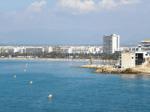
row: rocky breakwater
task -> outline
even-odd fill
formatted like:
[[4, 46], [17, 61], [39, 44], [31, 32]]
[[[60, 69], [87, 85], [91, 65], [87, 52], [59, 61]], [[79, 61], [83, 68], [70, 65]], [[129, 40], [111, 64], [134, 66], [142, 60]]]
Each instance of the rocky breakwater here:
[[136, 69], [130, 68], [124, 69], [118, 68], [112, 67], [114, 66], [110, 66], [106, 65], [108, 66], [104, 65], [106, 66], [96, 65], [84, 65], [80, 67], [85, 68], [95, 69], [95, 72], [98, 73], [110, 73], [114, 74], [112, 73], [119, 74], [138, 74], [142, 73], [142, 72]]
[[117, 74], [145, 74], [150, 75], [150, 64], [146, 64], [148, 65], [141, 65], [133, 68], [129, 68], [123, 69], [125, 68], [116, 68], [112, 66], [106, 65], [101, 66], [103, 65], [84, 65], [80, 67], [85, 68], [95, 69], [95, 72], [98, 73], [102, 73]]

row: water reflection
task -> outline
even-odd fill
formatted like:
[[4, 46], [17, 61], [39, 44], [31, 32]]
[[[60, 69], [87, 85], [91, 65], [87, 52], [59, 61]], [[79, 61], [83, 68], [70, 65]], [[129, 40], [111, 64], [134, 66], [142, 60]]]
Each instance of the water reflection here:
[[150, 78], [150, 75], [143, 75], [142, 79], [144, 80], [148, 80], [149, 82]]
[[135, 79], [139, 77], [139, 75], [133, 74], [125, 74], [121, 75], [121, 78], [126, 79]]
[[150, 75], [146, 75], [140, 74], [142, 75], [132, 74], [123, 74], [122, 76], [121, 74], [121, 78], [126, 79], [137, 79], [150, 80]]

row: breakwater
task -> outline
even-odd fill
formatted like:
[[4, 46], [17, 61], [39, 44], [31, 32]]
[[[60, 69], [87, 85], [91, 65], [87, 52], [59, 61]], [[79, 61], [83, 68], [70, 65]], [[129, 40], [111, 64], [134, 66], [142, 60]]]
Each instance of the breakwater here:
[[150, 75], [150, 67], [143, 66], [139, 66], [132, 68], [115, 68], [114, 66], [110, 65], [84, 65], [80, 67], [85, 68], [95, 69], [95, 72], [98, 73], [108, 73], [115, 74], [113, 73], [118, 74], [143, 74]]

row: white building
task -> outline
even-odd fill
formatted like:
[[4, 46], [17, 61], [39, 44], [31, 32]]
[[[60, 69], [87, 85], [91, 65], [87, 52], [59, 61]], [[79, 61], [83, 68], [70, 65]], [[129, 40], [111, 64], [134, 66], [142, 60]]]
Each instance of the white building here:
[[31, 54], [29, 55], [35, 54], [33, 55], [37, 54], [52, 53], [52, 52], [66, 54], [99, 54], [103, 52], [102, 46], [0, 46], [0, 54]]
[[146, 60], [146, 59], [150, 57], [150, 52], [144, 51], [139, 51], [135, 52], [136, 59], [135, 62], [136, 60], [136, 65], [142, 65]]
[[141, 45], [144, 47], [150, 47], [150, 40], [145, 40], [141, 42]]
[[18, 46], [14, 47], [14, 53], [21, 53], [21, 54], [25, 53], [25, 47], [23, 46]]
[[150, 52], [144, 51], [139, 51], [135, 52], [122, 52], [120, 58], [120, 64], [121, 68], [132, 68], [137, 66], [140, 65], [144, 64], [146, 61], [146, 59], [150, 58]]
[[143, 51], [150, 51], [150, 40], [145, 40], [141, 42], [140, 43], [140, 49]]
[[44, 50], [44, 53], [49, 53], [53, 52], [53, 47], [51, 46], [43, 46]]
[[118, 50], [123, 51], [130, 51], [130, 47], [120, 47], [120, 49]]
[[53, 52], [59, 53], [74, 54], [95, 54], [102, 53], [102, 47], [100, 46], [56, 46], [54, 47], [53, 48]]
[[57, 53], [68, 54], [72, 53], [71, 47], [69, 46], [54, 46], [53, 48], [53, 52]]
[[39, 46], [40, 47], [36, 46], [29, 46], [25, 47], [25, 53], [30, 54], [42, 54], [44, 52], [44, 48]]
[[138, 46], [130, 47], [129, 46], [129, 51], [133, 52], [144, 51], [142, 52], [146, 51], [150, 51], [150, 40], [143, 40], [145, 41], [141, 41]]
[[135, 62], [136, 60], [135, 53], [129, 52], [122, 52], [121, 55], [120, 60], [120, 64], [121, 68], [126, 68], [124, 69], [128, 68], [132, 68], [136, 66]]
[[48, 53], [54, 52], [53, 51], [53, 49], [50, 45], [48, 48]]
[[103, 52], [107, 54], [112, 54], [116, 52], [114, 51], [119, 51], [120, 47], [120, 36], [115, 34], [113, 34], [109, 36], [104, 36], [103, 39]]
[[0, 51], [1, 55], [3, 53], [9, 54], [13, 54], [14, 52], [14, 47], [12, 46], [0, 46]]

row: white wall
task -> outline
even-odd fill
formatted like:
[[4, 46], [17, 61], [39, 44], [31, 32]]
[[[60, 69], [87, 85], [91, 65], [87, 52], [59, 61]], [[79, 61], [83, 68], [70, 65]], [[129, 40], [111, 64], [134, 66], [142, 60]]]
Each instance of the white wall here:
[[135, 67], [135, 53], [124, 52], [126, 53], [121, 53], [121, 68], [131, 68]]

